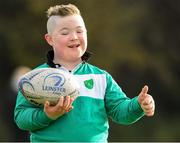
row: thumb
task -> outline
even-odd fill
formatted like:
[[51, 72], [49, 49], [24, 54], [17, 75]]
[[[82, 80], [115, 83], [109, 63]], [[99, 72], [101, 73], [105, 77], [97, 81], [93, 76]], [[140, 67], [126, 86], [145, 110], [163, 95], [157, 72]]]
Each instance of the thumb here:
[[147, 94], [148, 90], [148, 86], [146, 84], [142, 89], [142, 90], [140, 94], [141, 96], [145, 96]]
[[142, 89], [138, 97], [138, 100], [141, 105], [142, 102], [145, 98], [147, 94], [148, 90], [148, 86], [146, 84]]

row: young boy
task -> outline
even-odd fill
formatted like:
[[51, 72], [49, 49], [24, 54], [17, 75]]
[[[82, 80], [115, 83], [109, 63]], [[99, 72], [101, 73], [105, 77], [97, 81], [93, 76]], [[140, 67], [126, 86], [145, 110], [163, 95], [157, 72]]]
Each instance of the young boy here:
[[47, 101], [42, 108], [37, 107], [31, 104], [19, 93], [17, 99], [14, 115], [15, 121], [19, 128], [30, 131], [31, 135], [30, 140], [34, 142], [71, 142], [69, 141], [78, 142], [107, 142], [109, 125], [108, 122], [108, 116], [114, 121], [120, 124], [131, 124], [135, 122], [145, 115], [148, 116], [153, 116], [155, 108], [154, 100], [151, 95], [148, 94], [148, 86], [144, 86], [138, 96], [132, 99], [128, 98], [111, 76], [107, 72], [86, 62], [91, 55], [87, 51], [87, 31], [82, 17], [78, 8], [75, 5], [69, 4], [67, 5], [59, 5], [49, 8], [47, 12], [48, 16], [47, 27], [47, 33], [45, 36], [46, 41], [52, 46], [53, 50], [49, 51], [47, 56], [48, 62], [38, 67], [39, 68], [50, 67], [62, 69], [66, 72], [72, 73], [78, 81], [80, 85], [80, 96], [76, 99], [71, 98], [70, 96], [65, 97], [60, 97], [59, 102], [54, 106], [50, 106], [49, 102]]

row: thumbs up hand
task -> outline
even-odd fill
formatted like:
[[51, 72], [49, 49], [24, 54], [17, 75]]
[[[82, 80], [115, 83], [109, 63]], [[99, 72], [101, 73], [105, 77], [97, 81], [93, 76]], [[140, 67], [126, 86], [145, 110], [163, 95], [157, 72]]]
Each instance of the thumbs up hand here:
[[142, 89], [142, 90], [138, 97], [138, 101], [146, 116], [152, 116], [154, 115], [155, 107], [154, 98], [153, 100], [152, 96], [147, 93], [148, 91], [148, 87], [146, 84]]

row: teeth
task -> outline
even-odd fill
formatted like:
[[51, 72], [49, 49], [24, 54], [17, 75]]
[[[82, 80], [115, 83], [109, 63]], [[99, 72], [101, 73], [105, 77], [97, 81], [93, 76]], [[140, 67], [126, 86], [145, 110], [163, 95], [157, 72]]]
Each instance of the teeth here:
[[81, 45], [79, 44], [76, 44], [68, 46], [69, 48], [78, 47]]

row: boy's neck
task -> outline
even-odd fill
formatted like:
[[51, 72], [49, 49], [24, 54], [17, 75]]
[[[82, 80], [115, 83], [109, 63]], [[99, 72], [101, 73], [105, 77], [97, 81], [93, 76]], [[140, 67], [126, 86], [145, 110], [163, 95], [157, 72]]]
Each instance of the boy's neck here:
[[59, 64], [67, 69], [67, 70], [72, 71], [76, 66], [82, 62], [82, 61], [80, 58], [79, 60], [70, 62], [68, 61], [56, 60], [52, 61], [57, 64]]

